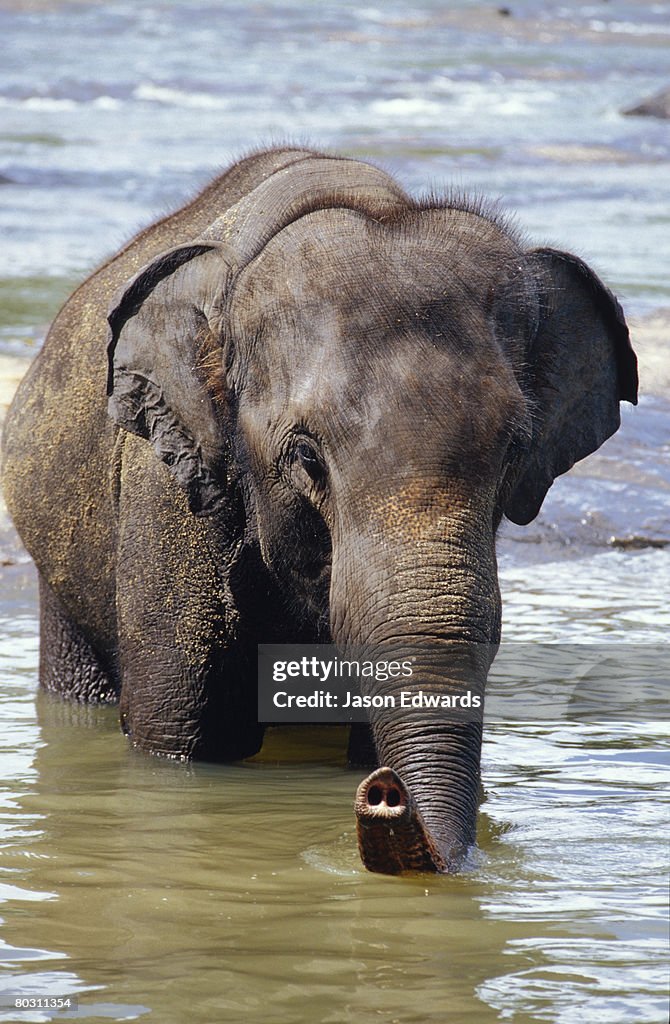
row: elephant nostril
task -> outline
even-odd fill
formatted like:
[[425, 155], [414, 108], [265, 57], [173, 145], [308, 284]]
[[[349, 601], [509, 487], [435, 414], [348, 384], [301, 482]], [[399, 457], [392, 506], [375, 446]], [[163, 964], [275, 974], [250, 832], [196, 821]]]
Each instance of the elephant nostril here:
[[399, 791], [395, 787], [391, 787], [387, 792], [386, 797], [386, 802], [389, 807], [397, 807], [401, 802], [401, 797]]
[[383, 790], [378, 786], [374, 785], [370, 787], [367, 796], [367, 801], [369, 805], [376, 806], [383, 802]]

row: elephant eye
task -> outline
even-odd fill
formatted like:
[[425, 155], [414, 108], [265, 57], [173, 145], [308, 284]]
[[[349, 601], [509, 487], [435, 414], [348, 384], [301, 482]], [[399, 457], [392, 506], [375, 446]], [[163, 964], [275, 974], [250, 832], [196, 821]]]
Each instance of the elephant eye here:
[[326, 476], [326, 470], [319, 454], [311, 443], [308, 440], [302, 439], [295, 444], [293, 455], [293, 460], [300, 465], [309, 478], [316, 484], [322, 484]]

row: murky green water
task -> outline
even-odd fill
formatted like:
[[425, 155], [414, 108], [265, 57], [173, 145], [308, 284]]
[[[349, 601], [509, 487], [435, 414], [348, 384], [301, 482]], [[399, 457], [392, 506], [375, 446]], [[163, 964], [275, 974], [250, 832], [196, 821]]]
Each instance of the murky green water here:
[[[118, 732], [115, 710], [72, 706], [35, 693], [36, 627], [31, 579], [15, 569], [17, 615], [0, 622], [4, 676], [0, 699], [4, 726], [0, 768], [4, 782], [0, 863], [4, 925], [0, 990], [7, 994], [79, 995], [79, 1019], [183, 1021], [370, 1022], [604, 1021], [663, 1022], [667, 963], [667, 770], [670, 759], [670, 731], [664, 722], [516, 722], [488, 727], [484, 753], [485, 799], [480, 815], [477, 850], [462, 877], [390, 879], [365, 873], [358, 860], [351, 804], [359, 775], [344, 768], [341, 729], [273, 736], [261, 762], [230, 766], [183, 766], [133, 753]], [[0, 1020], [49, 1020], [46, 1014], [4, 1011]], [[540, 598], [531, 579], [525, 600]]]
[[[526, 714], [488, 726], [483, 761], [486, 798], [480, 813], [477, 851], [460, 877], [391, 879], [363, 872], [356, 850], [352, 802], [360, 774], [344, 768], [341, 730], [273, 737], [261, 761], [225, 767], [175, 765], [135, 754], [119, 733], [115, 710], [76, 708], [37, 695], [37, 603], [33, 571], [0, 511], [0, 1000], [0, 1022], [47, 1021], [53, 1013], [6, 1008], [12, 997], [77, 995], [79, 1021], [147, 1019], [162, 1024], [349, 1024], [531, 1024], [666, 1024], [669, 716], [643, 710], [625, 722], [592, 715], [539, 722]], [[670, 308], [668, 224], [670, 138], [666, 123], [620, 117], [620, 109], [666, 83], [670, 4], [626, 0], [563, 5], [517, 0], [507, 18], [492, 5], [431, 0], [370, 5], [292, 0], [252, 4], [173, 0], [52, 3], [0, 3], [0, 24], [6, 51], [0, 76], [0, 355], [31, 355], [71, 284], [153, 215], [181, 200], [229, 160], [268, 138], [292, 138], [379, 159], [415, 191], [446, 183], [499, 196], [535, 239], [579, 251], [621, 293], [633, 328], [644, 315]], [[499, 549], [507, 640], [658, 645], [670, 636], [670, 405], [666, 389], [649, 373], [638, 409], [625, 411], [622, 432], [553, 489], [540, 517], [529, 529], [505, 528]]]

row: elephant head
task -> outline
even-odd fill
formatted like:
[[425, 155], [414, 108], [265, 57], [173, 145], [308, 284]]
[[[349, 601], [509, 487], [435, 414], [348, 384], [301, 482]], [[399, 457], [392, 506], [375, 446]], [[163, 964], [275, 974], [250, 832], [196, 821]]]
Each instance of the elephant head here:
[[[504, 222], [474, 202], [408, 198], [388, 176], [366, 164], [308, 154], [266, 179], [197, 240], [159, 256], [124, 288], [110, 315], [110, 413], [119, 425], [148, 439], [188, 496], [192, 513], [225, 519], [232, 489], [244, 495], [247, 538], [254, 537], [268, 571], [290, 597], [297, 620], [312, 622], [315, 635], [370, 653], [410, 648], [416, 655], [414, 676], [429, 693], [482, 692], [501, 629], [494, 536], [503, 514], [519, 525], [532, 521], [555, 477], [592, 452], [619, 427], [619, 400], [636, 401], [636, 365], [623, 315], [615, 298], [584, 263], [566, 252], [528, 248]], [[371, 725], [379, 770], [360, 786], [356, 802], [362, 860], [375, 871], [453, 870], [475, 837], [482, 716], [459, 722], [372, 712]]]

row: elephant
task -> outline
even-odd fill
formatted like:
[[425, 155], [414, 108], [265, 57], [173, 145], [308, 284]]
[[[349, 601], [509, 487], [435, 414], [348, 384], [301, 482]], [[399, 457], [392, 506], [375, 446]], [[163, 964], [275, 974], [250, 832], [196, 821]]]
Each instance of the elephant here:
[[[63, 307], [13, 401], [3, 434], [4, 490], [12, 518], [38, 570], [40, 599], [40, 685], [74, 701], [118, 701], [122, 729], [137, 748], [165, 757], [225, 762], [253, 757], [264, 743], [256, 702], [257, 645], [261, 643], [323, 644], [375, 654], [395, 645], [415, 650], [415, 676], [426, 693], [453, 693], [464, 683], [481, 696], [500, 639], [501, 611], [495, 544], [502, 517], [522, 526], [534, 520], [554, 479], [598, 448], [620, 425], [620, 401], [637, 402], [637, 364], [619, 301], [579, 257], [553, 248], [533, 246], [485, 200], [450, 194], [411, 198], [390, 174], [366, 162], [296, 146], [256, 151], [234, 164], [184, 207], [142, 231], [81, 285]], [[364, 866], [382, 873], [458, 871], [475, 839], [482, 738], [482, 716], [446, 721], [430, 715], [392, 716], [372, 708], [368, 722], [350, 727], [349, 763], [375, 768], [356, 794], [359, 845]]]

